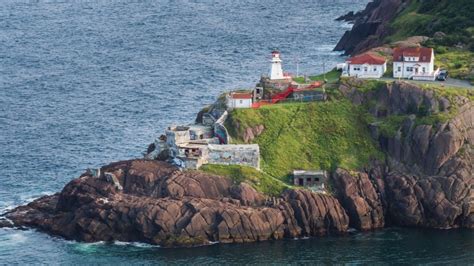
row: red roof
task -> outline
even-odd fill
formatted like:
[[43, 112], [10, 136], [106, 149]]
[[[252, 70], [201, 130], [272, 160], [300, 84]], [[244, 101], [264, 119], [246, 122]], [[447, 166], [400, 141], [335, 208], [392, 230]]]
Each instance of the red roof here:
[[234, 92], [230, 94], [231, 98], [236, 99], [252, 99], [252, 94], [250, 93], [242, 93]]
[[348, 59], [347, 61], [351, 64], [363, 64], [380, 65], [385, 63], [386, 61], [387, 60], [383, 57], [378, 56], [371, 54], [366, 53], [366, 54], [359, 55]]
[[433, 53], [433, 49], [432, 48], [420, 47], [410, 47], [408, 48], [395, 48], [393, 52], [393, 61], [396, 62], [400, 62], [404, 61], [402, 57], [417, 57], [420, 59], [416, 62], [431, 62], [431, 57]]

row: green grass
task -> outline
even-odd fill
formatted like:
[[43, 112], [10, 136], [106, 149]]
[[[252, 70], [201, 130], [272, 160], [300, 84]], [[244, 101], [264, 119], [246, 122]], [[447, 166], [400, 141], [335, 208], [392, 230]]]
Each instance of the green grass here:
[[474, 101], [474, 90], [470, 89], [455, 87], [448, 87], [440, 85], [430, 84], [426, 84], [422, 85], [416, 85], [423, 89], [428, 90], [433, 90], [437, 99], [440, 99], [442, 96], [450, 101], [450, 103], [455, 103], [455, 100], [457, 96], [462, 96], [467, 98], [472, 101]]
[[[308, 78], [312, 81], [322, 81], [325, 79], [326, 79], [328, 83], [334, 83], [338, 82], [341, 75], [341, 72], [334, 69], [330, 71], [324, 74], [324, 73], [319, 75], [309, 76]], [[298, 78], [293, 78], [294, 81], [301, 84], [305, 83], [304, 77], [296, 77]]]
[[[400, 129], [403, 123], [408, 117], [408, 115], [393, 115], [383, 118], [376, 119], [371, 116], [370, 121], [378, 125], [379, 131], [382, 136], [389, 137], [394, 137], [399, 129]], [[434, 126], [440, 123], [447, 122], [451, 117], [452, 119], [452, 114], [447, 112], [443, 112], [441, 113], [437, 113], [432, 115], [420, 116], [416, 116], [415, 121], [415, 126], [422, 125], [429, 125]]]
[[378, 121], [377, 123], [379, 127], [380, 133], [382, 135], [386, 137], [394, 137], [399, 129], [402, 123], [408, 116], [406, 115], [392, 115]]
[[[253, 141], [260, 145], [263, 171], [283, 181], [287, 181], [292, 169], [319, 169], [332, 170], [338, 167], [349, 169], [359, 169], [367, 165], [371, 158], [383, 158], [383, 154], [379, 151], [376, 143], [372, 141], [364, 120], [366, 111], [361, 107], [356, 107], [346, 100], [306, 103], [279, 104], [263, 107], [259, 109], [239, 109], [232, 112], [229, 119], [230, 132], [235, 142], [243, 142], [241, 137], [245, 128], [264, 125], [265, 131]], [[240, 128], [235, 128], [238, 123]]]
[[[438, 101], [441, 97], [447, 98], [451, 105], [447, 112], [438, 112], [431, 114], [427, 114], [426, 111], [420, 110], [414, 113], [416, 116], [415, 121], [415, 125], [430, 125], [434, 126], [440, 123], [444, 123], [453, 118], [458, 112], [458, 108], [456, 104], [456, 97], [461, 96], [465, 97], [474, 102], [474, 90], [460, 88], [444, 87], [432, 84], [425, 84], [423, 85], [416, 85], [423, 89], [434, 91], [435, 97]], [[394, 137], [400, 127], [405, 119], [408, 118], [408, 114], [400, 115], [392, 115], [382, 118], [376, 118], [369, 114], [366, 114], [365, 120], [367, 124], [372, 123], [377, 123], [381, 135], [388, 137]], [[364, 81], [363, 85], [359, 85], [358, 90], [367, 92], [370, 87], [374, 88], [374, 85], [370, 85], [370, 81]], [[374, 102], [366, 107], [373, 107], [378, 103]]]
[[387, 42], [391, 42], [400, 41], [405, 39], [411, 36], [418, 35], [422, 28], [429, 22], [433, 20], [433, 16], [426, 14], [421, 14], [417, 13], [417, 12], [421, 5], [421, 3], [415, 0], [402, 12], [394, 20], [390, 25], [392, 29], [395, 29], [394, 34], [393, 34], [387, 38]]
[[411, 0], [406, 8], [392, 21], [390, 25], [394, 33], [386, 39], [389, 42], [399, 41], [415, 35], [423, 35], [431, 37], [437, 32], [444, 32], [447, 36], [442, 39], [436, 40], [436, 43], [440, 45], [453, 46], [459, 43], [463, 43], [469, 46], [474, 43], [474, 31], [470, 30], [474, 27], [474, 21], [473, 17], [474, 11], [474, 5], [472, 5], [472, 0], [458, 0], [454, 1], [450, 0]]
[[232, 179], [236, 184], [240, 184], [242, 182], [246, 182], [258, 191], [266, 195], [274, 196], [278, 196], [284, 190], [291, 187], [280, 180], [274, 178], [269, 175], [250, 167], [241, 166], [235, 165], [205, 165], [200, 168], [200, 170], [208, 173], [227, 177]]
[[384, 77], [392, 78], [393, 76], [393, 63], [391, 59], [387, 64], [387, 69], [383, 76]]
[[[433, 37], [436, 32], [443, 32], [446, 36], [442, 38], [431, 39], [424, 43], [424, 45], [435, 49], [436, 57], [436, 65], [449, 70], [451, 77], [461, 79], [470, 80], [474, 85], [474, 6], [471, 0], [411, 0], [405, 9], [391, 21], [390, 26], [392, 34], [385, 39], [386, 44], [404, 40], [409, 37], [417, 35], [421, 35]], [[462, 44], [463, 48], [453, 48], [459, 44]]]
[[304, 84], [305, 82], [305, 78], [301, 76], [299, 77], [293, 77], [293, 81], [298, 82], [296, 83]]
[[435, 47], [436, 56], [436, 60], [435, 65], [444, 69], [448, 69], [450, 77], [455, 78], [469, 80], [474, 84], [474, 73], [473, 75], [474, 67], [474, 53], [465, 50], [447, 47], [440, 46]]
[[337, 70], [334, 69], [324, 74], [317, 75], [313, 76], [310, 76], [309, 79], [313, 81], [317, 81], [326, 79], [328, 83], [334, 83], [340, 80], [341, 72]]

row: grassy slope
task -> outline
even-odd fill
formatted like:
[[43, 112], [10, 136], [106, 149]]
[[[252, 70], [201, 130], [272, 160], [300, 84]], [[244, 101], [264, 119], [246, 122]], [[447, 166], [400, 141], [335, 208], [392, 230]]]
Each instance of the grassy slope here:
[[279, 180], [274, 178], [267, 174], [250, 167], [241, 166], [233, 165], [205, 165], [200, 168], [200, 170], [213, 174], [228, 177], [235, 181], [237, 184], [245, 181], [257, 190], [267, 195], [276, 196], [280, 194], [283, 190], [290, 187], [285, 183]]
[[[227, 122], [227, 127], [235, 142], [243, 143], [241, 137], [245, 128], [252, 127], [261, 124], [265, 126], [265, 132], [253, 141], [260, 145], [262, 161], [262, 171], [247, 167], [215, 165], [205, 165], [200, 169], [206, 172], [230, 177], [237, 183], [245, 181], [264, 194], [275, 196], [291, 186], [288, 185], [288, 176], [293, 169], [325, 169], [330, 170], [336, 167], [342, 167], [348, 169], [358, 169], [366, 165], [370, 158], [383, 159], [384, 155], [370, 137], [367, 125], [374, 122], [379, 122], [381, 133], [386, 136], [393, 136], [398, 130], [408, 115], [390, 116], [377, 120], [366, 111], [369, 106], [355, 106], [341, 96], [336, 89], [327, 89], [328, 94], [332, 95], [330, 100], [326, 102], [278, 104], [257, 109], [239, 109], [233, 110]], [[453, 103], [455, 97], [461, 95], [474, 101], [474, 91], [465, 89], [438, 87], [429, 84], [420, 87], [424, 89], [434, 90], [437, 97], [444, 97]], [[445, 121], [456, 114], [456, 108], [452, 108], [449, 113], [427, 114], [417, 113], [416, 124], [434, 124]], [[362, 92], [367, 92], [376, 90], [383, 86], [385, 82], [373, 80], [364, 80], [357, 89]], [[237, 121], [239, 128], [235, 127]], [[339, 82], [345, 82], [345, 78]]]
[[259, 109], [243, 109], [235, 110], [231, 113], [230, 121], [240, 123], [240, 132], [236, 132], [234, 127], [231, 133], [237, 142], [242, 141], [239, 137], [243, 132], [244, 128], [257, 126], [261, 124], [265, 126], [264, 134], [256, 138], [254, 142], [260, 145], [262, 161], [262, 170], [272, 176], [284, 181], [288, 181], [288, 175], [295, 169], [325, 169], [329, 170], [338, 167], [353, 169], [361, 168], [368, 163], [370, 158], [380, 158], [384, 155], [378, 150], [377, 146], [371, 139], [363, 119], [365, 112], [362, 107], [357, 107], [345, 100], [339, 100], [326, 102], [281, 104], [263, 107]]
[[[436, 52], [436, 66], [449, 69], [451, 77], [471, 80], [474, 84], [474, 5], [471, 0], [426, 0], [422, 1], [418, 0], [412, 0], [409, 6], [392, 21], [391, 26], [393, 30], [393, 34], [386, 39], [387, 43], [403, 40], [410, 36], [419, 35], [433, 36], [437, 32], [444, 32], [447, 36], [441, 39], [431, 40], [424, 45], [435, 48]], [[460, 43], [465, 48], [456, 48], [455, 46]]]
[[[325, 79], [326, 79], [328, 83], [333, 83], [338, 81], [341, 75], [341, 72], [334, 69], [329, 72], [325, 73], [327, 74], [323, 74], [307, 77], [312, 81], [321, 81]], [[304, 83], [304, 77], [297, 77], [292, 79], [295, 80], [293, 81], [300, 83]]]
[[469, 30], [474, 26], [474, 6], [471, 0], [411, 0], [409, 6], [395, 18], [391, 25], [394, 32], [388, 39], [390, 41], [398, 41], [414, 35], [421, 35], [432, 36], [439, 31], [447, 34], [447, 37], [437, 41], [438, 45], [453, 46], [459, 43], [462, 43], [467, 45], [474, 44], [473, 30]]
[[[388, 137], [393, 137], [401, 126], [403, 122], [409, 115], [393, 115], [377, 119], [369, 115], [370, 116], [366, 116], [366, 124], [375, 122], [378, 123], [381, 134]], [[474, 91], [467, 89], [444, 87], [442, 87], [431, 84], [420, 85], [420, 88], [428, 90], [434, 90], [436, 99], [444, 98], [448, 99], [449, 102], [454, 103], [457, 96], [464, 96], [474, 102]], [[439, 123], [443, 123], [454, 117], [459, 112], [455, 104], [450, 107], [448, 112], [439, 112], [432, 115], [422, 111], [415, 113], [416, 117], [415, 122], [418, 125], [435, 125]], [[369, 83], [368, 87], [366, 83], [362, 88], [358, 89], [364, 91], [369, 87], [376, 88]]]
[[469, 80], [474, 84], [474, 73], [471, 71], [474, 71], [474, 53], [469, 51], [460, 49], [452, 48], [441, 46], [434, 46], [436, 50], [436, 60], [435, 64], [441, 68], [449, 70], [449, 75], [454, 78]]

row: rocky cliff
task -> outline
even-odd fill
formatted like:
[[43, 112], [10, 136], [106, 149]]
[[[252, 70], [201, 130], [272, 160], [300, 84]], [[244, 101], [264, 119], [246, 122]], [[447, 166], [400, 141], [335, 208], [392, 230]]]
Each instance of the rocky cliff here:
[[137, 241], [168, 246], [187, 246], [207, 244], [216, 241], [224, 243], [235, 242], [247, 242], [321, 235], [329, 233], [344, 233], [348, 228], [349, 218], [337, 200], [333, 197], [302, 190], [290, 190], [283, 193], [280, 198], [269, 201], [262, 195], [246, 184], [234, 184], [230, 179], [205, 174], [195, 171], [181, 171], [163, 162], [147, 160], [131, 160], [112, 164], [101, 168], [102, 172], [113, 173], [122, 187], [122, 190], [104, 176], [96, 177], [86, 174], [72, 181], [58, 194], [41, 198], [5, 214], [0, 226], [33, 227], [52, 234], [80, 241]]
[[[58, 194], [42, 197], [25, 206], [21, 206], [0, 216], [0, 227], [35, 228], [48, 233], [80, 241], [137, 241], [167, 246], [191, 246], [213, 243], [248, 242], [345, 233], [350, 227], [360, 230], [372, 230], [393, 225], [436, 228], [474, 228], [474, 117], [473, 92], [463, 93], [425, 88], [402, 82], [381, 83], [375, 88], [367, 90], [367, 85], [363, 80], [343, 79], [338, 91], [355, 105], [367, 106], [373, 121], [368, 125], [373, 139], [379, 143], [386, 156], [386, 160], [374, 161], [359, 171], [338, 169], [331, 173], [329, 183], [332, 193], [328, 195], [301, 189], [288, 189], [276, 197], [265, 196], [246, 183], [240, 183], [230, 179], [197, 171], [182, 171], [164, 162], [153, 160], [133, 160], [114, 163], [100, 168], [101, 175], [86, 173], [73, 180]], [[384, 125], [394, 117], [397, 123], [389, 125], [392, 131], [384, 130]]]
[[401, 11], [405, 8], [409, 0], [376, 0], [369, 3], [364, 10], [354, 14], [353, 12], [339, 18], [339, 20], [345, 20], [354, 23], [352, 29], [346, 32], [336, 46], [334, 50], [337, 51], [345, 51], [346, 55], [359, 53], [375, 47], [381, 46], [384, 42], [384, 38], [388, 36], [392, 33], [389, 26], [389, 22]]
[[[334, 174], [342, 205], [355, 220], [351, 219], [363, 228], [376, 228], [381, 226], [381, 220], [385, 220], [385, 224], [394, 224], [404, 226], [417, 226], [439, 228], [474, 227], [474, 150], [472, 144], [474, 140], [474, 105], [468, 97], [457, 95], [440, 95], [440, 92], [433, 89], [424, 89], [408, 83], [398, 82], [387, 84], [374, 91], [362, 92], [357, 89], [359, 80], [350, 80], [341, 86], [340, 91], [356, 104], [372, 105], [370, 111], [374, 117], [384, 119], [394, 116], [405, 118], [395, 127], [394, 135], [385, 135], [380, 133], [381, 125], [377, 122], [371, 124], [373, 135], [387, 154], [387, 160], [382, 167], [376, 166], [354, 174], [339, 171]], [[445, 121], [438, 121], [431, 124], [426, 123], [428, 117], [439, 117], [450, 117]]]

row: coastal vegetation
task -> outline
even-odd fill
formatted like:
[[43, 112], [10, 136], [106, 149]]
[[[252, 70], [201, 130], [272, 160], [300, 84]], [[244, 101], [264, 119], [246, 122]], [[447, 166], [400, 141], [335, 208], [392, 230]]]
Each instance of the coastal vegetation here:
[[[329, 83], [334, 83], [338, 81], [341, 75], [341, 72], [335, 69], [332, 70], [324, 74], [316, 75], [309, 76], [308, 79], [311, 81], [321, 81], [325, 80]], [[292, 79], [298, 83], [304, 83], [306, 82], [304, 77], [296, 77]]]
[[467, 50], [453, 47], [436, 46], [429, 43], [426, 45], [434, 47], [436, 55], [436, 61], [435, 63], [438, 67], [449, 70], [449, 75], [454, 78], [469, 80], [474, 84], [474, 53]]
[[442, 0], [412, 0], [409, 4], [390, 24], [392, 34], [386, 38], [386, 43], [391, 43], [403, 40], [411, 36], [420, 35], [434, 37], [424, 43], [425, 46], [434, 48], [436, 53], [436, 65], [442, 68], [449, 69], [451, 77], [469, 80], [474, 83], [474, 6], [470, 0], [460, 0], [456, 1]]
[[445, 0], [414, 0], [409, 2], [409, 6], [405, 8], [403, 12], [392, 21], [391, 27], [394, 32], [388, 39], [390, 42], [402, 40], [408, 37], [416, 35], [434, 36], [438, 32], [442, 32], [444, 36], [439, 36], [432, 40], [434, 44], [439, 45], [452, 47], [460, 44], [465, 46], [472, 52], [474, 52], [474, 7], [471, 0], [459, 0], [455, 1]]
[[[369, 124], [376, 125], [382, 136], [391, 137], [395, 136], [405, 120], [409, 118], [411, 114], [391, 115], [384, 117], [376, 117], [368, 111], [378, 103], [370, 101], [361, 105], [355, 105], [342, 95], [337, 86], [330, 86], [325, 89], [330, 99], [325, 102], [295, 103], [284, 103], [266, 106], [256, 109], [234, 109], [227, 120], [226, 125], [234, 143], [245, 143], [244, 137], [247, 130], [261, 126], [265, 128], [262, 134], [254, 137], [250, 142], [259, 144], [261, 156], [261, 172], [248, 167], [207, 165], [202, 168], [206, 172], [230, 177], [238, 182], [246, 181], [259, 191], [270, 195], [274, 195], [288, 187], [289, 177], [293, 169], [316, 169], [333, 170], [339, 167], [351, 170], [356, 170], [365, 167], [373, 159], [383, 160], [386, 156], [380, 149], [379, 144], [371, 138], [369, 131]], [[443, 87], [430, 84], [418, 85], [421, 89], [432, 90], [437, 99], [445, 98], [452, 104], [447, 111], [430, 113], [421, 106], [413, 111], [415, 125], [434, 125], [446, 122], [457, 114], [456, 100], [459, 95], [474, 100], [474, 92], [467, 89]], [[365, 94], [376, 91], [386, 86], [388, 82], [377, 80], [360, 80], [355, 84], [350, 85]], [[351, 83], [347, 78], [339, 78], [337, 84]], [[275, 179], [282, 181], [275, 183]]]
[[[391, 137], [395, 136], [405, 120], [411, 115], [415, 115], [414, 119], [415, 125], [429, 125], [434, 126], [440, 123], [444, 123], [458, 114], [458, 110], [456, 102], [457, 98], [460, 96], [467, 98], [472, 101], [474, 101], [474, 91], [469, 89], [448, 87], [432, 84], [425, 84], [416, 86], [422, 89], [433, 91], [435, 99], [440, 100], [442, 97], [448, 100], [450, 104], [448, 110], [443, 111], [429, 112], [427, 107], [421, 106], [412, 110], [410, 114], [390, 115], [385, 117], [377, 118], [367, 111], [378, 103], [372, 101], [365, 105], [367, 112], [365, 118], [366, 125], [370, 124], [374, 124], [378, 127], [380, 134], [387, 137]], [[387, 84], [388, 82], [373, 80], [365, 80], [355, 86], [358, 91], [365, 93], [379, 89]]]
[[226, 177], [230, 178], [237, 184], [244, 182], [250, 184], [253, 188], [262, 193], [266, 195], [275, 196], [279, 195], [285, 189], [290, 187], [288, 184], [265, 173], [256, 169], [255, 168], [237, 165], [214, 165], [211, 164], [207, 165], [203, 165], [200, 170], [208, 173]]
[[293, 169], [320, 169], [333, 170], [338, 167], [349, 169], [359, 169], [368, 164], [371, 159], [379, 159], [384, 157], [383, 153], [379, 150], [377, 145], [371, 138], [367, 127], [364, 121], [366, 110], [361, 106], [356, 106], [345, 99], [340, 99], [323, 102], [278, 104], [270, 106], [265, 106], [259, 109], [238, 109], [231, 112], [229, 120], [229, 132], [236, 143], [243, 143], [244, 129], [262, 125], [266, 128], [261, 135], [255, 138], [253, 142], [259, 144], [262, 160], [262, 171], [285, 182]]

